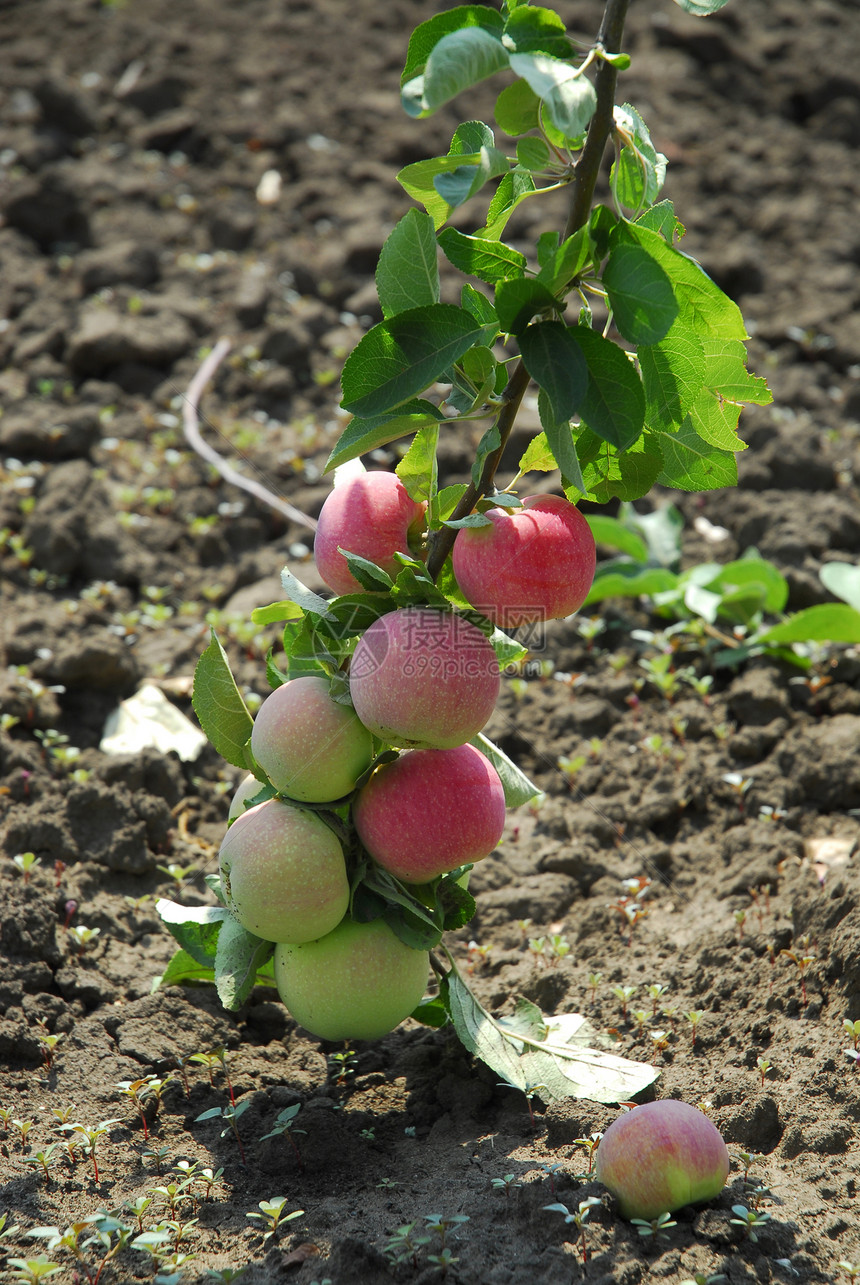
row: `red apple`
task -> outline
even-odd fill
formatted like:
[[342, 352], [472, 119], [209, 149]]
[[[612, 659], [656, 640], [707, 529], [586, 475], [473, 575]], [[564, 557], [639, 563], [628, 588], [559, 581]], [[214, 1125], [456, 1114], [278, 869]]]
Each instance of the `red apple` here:
[[304, 676], [290, 680], [274, 690], [261, 705], [252, 728], [251, 751], [278, 793], [303, 802], [331, 802], [351, 792], [357, 779], [369, 767], [373, 757], [372, 737], [351, 708], [333, 700], [329, 693], [329, 681], [322, 677]]
[[729, 1158], [725, 1142], [716, 1127], [701, 1111], [681, 1101], [667, 1099], [638, 1106], [616, 1120], [606, 1131], [596, 1152], [596, 1177], [616, 1196], [622, 1217], [651, 1220], [664, 1212], [671, 1212], [690, 1204], [696, 1204], [715, 1198], [724, 1186], [729, 1170]]
[[229, 907], [245, 930], [273, 942], [306, 942], [332, 931], [345, 915], [349, 902], [349, 884], [342, 846], [332, 830], [314, 813], [271, 799], [240, 814], [227, 831], [218, 854], [223, 891]]
[[350, 669], [350, 690], [355, 710], [361, 722], [385, 743], [402, 748], [451, 748], [469, 741], [482, 729], [492, 713], [501, 686], [498, 664], [493, 646], [479, 629], [455, 613], [426, 607], [409, 607], [382, 616], [366, 630], [356, 647]]
[[426, 506], [412, 500], [396, 474], [382, 471], [364, 473], [334, 487], [321, 508], [314, 543], [314, 555], [318, 571], [325, 583], [339, 595], [362, 591], [362, 587], [349, 571], [348, 564], [338, 548], [360, 555], [395, 577], [400, 567], [393, 555], [398, 552], [408, 554], [419, 541]]
[[595, 573], [596, 558], [595, 543], [586, 519], [572, 503], [557, 495], [526, 496], [521, 509], [491, 508], [487, 513], [489, 525], [459, 529], [452, 551], [453, 569], [459, 585], [468, 602], [503, 629], [567, 616], [579, 609], [589, 592]]
[[380, 1038], [412, 1013], [424, 996], [429, 970], [429, 954], [406, 946], [382, 920], [361, 924], [346, 918], [338, 927], [320, 939], [300, 945], [277, 945], [274, 958], [275, 980], [282, 1000], [298, 1023], [318, 1038], [335, 1041]]
[[367, 851], [384, 868], [406, 883], [423, 884], [461, 865], [478, 862], [490, 854], [501, 838], [505, 819], [505, 799], [502, 785], [494, 766], [476, 749], [469, 744], [450, 749], [413, 750], [378, 768], [355, 798], [353, 813], [354, 825]]

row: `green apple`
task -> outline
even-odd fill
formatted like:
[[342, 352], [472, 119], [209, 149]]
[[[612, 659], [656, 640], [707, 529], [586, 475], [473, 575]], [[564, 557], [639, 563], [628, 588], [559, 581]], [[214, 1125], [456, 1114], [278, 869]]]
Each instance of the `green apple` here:
[[271, 799], [240, 814], [227, 831], [218, 854], [222, 886], [229, 907], [245, 930], [273, 942], [307, 942], [325, 935], [340, 922], [349, 905], [349, 885], [342, 846], [333, 831], [314, 813]]
[[321, 676], [303, 676], [289, 681], [274, 690], [261, 705], [253, 725], [251, 740], [252, 753], [278, 793], [302, 802], [332, 802], [352, 792], [357, 779], [369, 768], [373, 755], [372, 736], [350, 707], [331, 699], [328, 680]]
[[345, 918], [333, 931], [313, 942], [277, 945], [274, 958], [275, 980], [282, 1000], [298, 1024], [320, 1039], [335, 1041], [377, 1039], [393, 1029], [415, 1009], [424, 996], [429, 970], [429, 954], [406, 946], [382, 919], [363, 924]]

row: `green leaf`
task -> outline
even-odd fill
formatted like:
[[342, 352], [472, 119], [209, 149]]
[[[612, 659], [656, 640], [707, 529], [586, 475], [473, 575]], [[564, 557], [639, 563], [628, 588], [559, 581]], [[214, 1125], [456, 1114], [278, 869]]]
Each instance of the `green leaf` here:
[[520, 641], [509, 636], [499, 629], [495, 627], [489, 635], [489, 639], [494, 649], [501, 672], [508, 666], [517, 664], [528, 656], [528, 649]]
[[435, 232], [433, 221], [428, 214], [411, 208], [388, 236], [382, 248], [376, 274], [376, 284], [383, 315], [388, 317], [409, 309], [440, 302], [440, 289]]
[[258, 971], [273, 953], [275, 945], [246, 931], [231, 915], [223, 922], [218, 939], [215, 966], [215, 984], [220, 1001], [225, 1009], [236, 1012], [247, 999], [257, 980]]
[[826, 563], [820, 568], [819, 575], [822, 582], [831, 593], [847, 602], [850, 606], [860, 611], [860, 567], [846, 563], [833, 561]]
[[702, 342], [689, 332], [674, 331], [656, 345], [641, 345], [637, 352], [646, 396], [648, 420], [653, 426], [668, 427], [680, 425], [700, 395], [705, 379], [705, 360]]
[[579, 408], [580, 419], [600, 438], [613, 445], [620, 451], [627, 450], [640, 437], [645, 421], [645, 393], [635, 366], [620, 347], [586, 326], [577, 326], [570, 329], [570, 334], [580, 348], [586, 361], [589, 376], [585, 396]]
[[499, 333], [499, 328], [498, 318], [493, 305], [489, 299], [469, 283], [464, 283], [461, 293], [461, 307], [476, 319], [484, 329], [485, 334], [484, 343], [491, 343]]
[[802, 642], [860, 643], [860, 611], [847, 604], [837, 603], [817, 605], [797, 612], [782, 623], [771, 628], [749, 640], [751, 644], [782, 644]]
[[568, 62], [542, 54], [516, 53], [510, 55], [510, 65], [515, 74], [523, 78], [543, 102], [551, 123], [567, 138], [577, 137], [586, 130], [596, 108], [596, 94], [591, 82]]
[[624, 144], [617, 161], [611, 168], [610, 181], [621, 204], [636, 211], [644, 205], [653, 206], [665, 179], [666, 169], [666, 157], [655, 151], [648, 129], [637, 110], [629, 103], [614, 107], [614, 116], [616, 132]]
[[450, 262], [462, 272], [468, 273], [489, 284], [523, 276], [527, 263], [525, 256], [517, 250], [497, 240], [466, 235], [453, 228], [446, 228], [439, 234], [438, 243]]
[[444, 36], [469, 26], [479, 26], [501, 37], [505, 22], [496, 9], [481, 5], [464, 5], [436, 15], [415, 28], [409, 40], [406, 60], [401, 79], [401, 86], [423, 71], [429, 56], [435, 46]]
[[431, 999], [424, 1001], [410, 1014], [411, 1018], [424, 1025], [434, 1028], [440, 1028], [449, 1022], [448, 1014], [441, 996], [437, 996]]
[[195, 668], [192, 698], [192, 706], [203, 730], [218, 753], [231, 764], [244, 768], [248, 766], [245, 748], [251, 736], [253, 720], [233, 677], [225, 651], [212, 629], [210, 643], [201, 655]]
[[185, 907], [166, 898], [156, 901], [156, 912], [183, 949], [200, 965], [214, 968], [215, 964], [218, 937], [221, 926], [228, 918], [232, 918], [231, 912], [224, 906]]
[[499, 128], [512, 137], [520, 136], [538, 127], [539, 119], [540, 99], [525, 81], [519, 79], [502, 90], [496, 101], [494, 115]]
[[596, 543], [608, 547], [617, 549], [637, 562], [646, 563], [648, 556], [648, 549], [645, 541], [634, 531], [617, 519], [601, 514], [586, 514], [586, 519]]
[[280, 577], [282, 586], [290, 602], [297, 604], [305, 613], [322, 617], [326, 617], [328, 613], [328, 602], [304, 585], [290, 571], [286, 566], [281, 570]]
[[538, 1039], [520, 1030], [512, 1033], [480, 1005], [457, 970], [452, 957], [446, 952], [451, 969], [442, 983], [441, 991], [456, 1031], [464, 1046], [513, 1087], [525, 1092], [538, 1087], [543, 1098], [553, 1101], [573, 1096], [607, 1104], [627, 1101], [656, 1080], [660, 1073], [648, 1064], [629, 1061], [609, 1052], [582, 1046], [583, 1026], [591, 1038], [597, 1038], [579, 1015], [562, 1015], [544, 1020], [545, 1039]]
[[403, 436], [411, 434], [443, 418], [442, 414], [435, 405], [426, 400], [416, 399], [402, 405], [395, 410], [370, 418], [354, 418], [341, 435], [327, 460], [324, 472], [328, 472], [340, 465], [378, 448]]
[[525, 170], [539, 173], [545, 169], [550, 159], [549, 147], [544, 140], [539, 138], [528, 137], [522, 139], [518, 142], [516, 151], [518, 164]]
[[733, 486], [737, 484], [737, 463], [733, 453], [712, 446], [701, 437], [687, 419], [676, 433], [649, 430], [648, 436], [656, 440], [663, 455], [664, 467], [658, 478], [661, 485], [689, 491], [701, 491]]
[[[603, 283], [607, 291], [616, 326], [623, 337], [635, 345], [657, 343], [666, 335], [678, 315], [678, 307], [669, 278], [657, 259], [628, 235], [627, 225], [619, 224], [611, 233], [609, 258], [603, 273]], [[665, 249], [669, 249], [660, 238], [656, 238]]]
[[496, 240], [501, 236], [508, 221], [520, 203], [538, 191], [530, 174], [524, 171], [516, 170], [503, 176], [490, 203], [485, 227], [477, 232], [477, 236]]
[[763, 405], [773, 402], [772, 394], [764, 379], [753, 375], [745, 369], [746, 349], [741, 340], [729, 340], [707, 337], [702, 341], [705, 360], [705, 384], [723, 398], [734, 403], [751, 403]]
[[417, 433], [409, 449], [397, 465], [395, 471], [412, 499], [417, 502], [429, 502], [438, 490], [438, 472], [436, 456], [439, 436], [439, 423], [435, 422]]
[[518, 464], [518, 468], [521, 473], [525, 474], [531, 471], [546, 472], [555, 470], [558, 466], [554, 455], [548, 441], [547, 434], [543, 431], [532, 439]]
[[506, 754], [482, 733], [469, 742], [486, 757], [496, 770], [499, 776], [504, 790], [506, 806], [513, 809], [529, 802], [542, 792]]
[[592, 248], [587, 228], [582, 228], [543, 257], [537, 280], [545, 284], [549, 290], [555, 294], [562, 292], [579, 273], [590, 259]]
[[636, 225], [657, 233], [671, 245], [676, 239], [680, 240], [686, 232], [685, 227], [676, 216], [672, 201], [664, 199], [643, 212], [635, 220]]
[[[614, 447], [600, 439], [588, 429], [583, 429], [577, 440], [577, 449], [585, 483], [585, 495], [599, 503], [607, 503], [612, 497], [630, 501], [645, 495], [654, 483], [664, 464], [658, 446], [641, 437], [624, 453], [619, 454]], [[568, 498], [575, 502], [579, 496], [565, 488]]]
[[213, 966], [198, 963], [185, 949], [179, 949], [172, 957], [163, 973], [152, 980], [151, 993], [162, 987], [200, 982], [213, 983], [215, 975]]
[[495, 307], [502, 330], [508, 333], [518, 335], [525, 330], [532, 317], [539, 313], [549, 310], [556, 312], [561, 308], [559, 302], [543, 284], [533, 279], [524, 279], [501, 281], [495, 287]]
[[484, 330], [469, 313], [455, 306], [441, 303], [403, 312], [378, 324], [365, 334], [345, 363], [342, 378], [345, 409], [361, 417], [379, 415], [412, 398], [435, 380], [470, 347], [484, 338]]
[[557, 420], [549, 397], [545, 389], [540, 389], [538, 396], [538, 409], [541, 422], [544, 427], [544, 435], [556, 464], [562, 475], [562, 480], [584, 494], [586, 489], [574, 440], [574, 433], [569, 419]]
[[659, 567], [642, 568], [631, 563], [621, 565], [617, 564], [598, 569], [590, 591], [583, 605], [583, 609], [609, 598], [651, 596], [676, 588], [678, 579], [677, 575], [665, 568]]
[[[383, 569], [371, 561], [347, 549], [338, 546], [338, 550], [344, 557], [351, 573], [365, 591], [370, 593], [387, 592], [393, 585], [393, 580]], [[337, 630], [337, 636], [342, 637], [342, 631]], [[350, 621], [351, 632], [359, 632], [353, 628]]]
[[473, 196], [490, 180], [501, 175], [508, 173], [510, 164], [506, 155], [494, 147], [484, 146], [470, 157], [462, 159], [460, 164], [454, 168], [447, 168], [433, 177], [433, 184], [438, 194], [451, 209], [460, 206]]
[[664, 270], [671, 284], [678, 307], [677, 326], [682, 325], [701, 337], [742, 340], [747, 338], [743, 317], [737, 305], [722, 292], [695, 261], [668, 244], [658, 233], [646, 228], [642, 222], [624, 224], [624, 236], [635, 240]]
[[507, 43], [512, 42], [517, 53], [543, 53], [562, 59], [570, 57], [572, 50], [571, 42], [567, 36], [564, 23], [558, 14], [552, 10], [528, 4], [516, 8], [510, 15], [505, 25], [504, 34]]
[[[569, 421], [582, 404], [588, 384], [589, 372], [582, 350], [574, 338], [571, 330], [558, 321], [544, 321], [527, 327], [519, 336], [520, 349], [527, 371], [547, 395], [552, 411], [553, 427], [563, 424], [569, 433]], [[550, 435], [550, 428], [544, 424], [551, 447], [555, 451], [556, 443]], [[564, 473], [564, 467], [559, 459], [559, 466]]]
[[408, 114], [415, 117], [423, 117], [431, 114], [462, 91], [475, 85], [508, 66], [508, 51], [497, 37], [481, 26], [467, 26], [448, 33], [435, 43], [426, 61], [423, 74], [408, 81], [402, 86], [402, 103]]
[[266, 626], [271, 624], [294, 620], [300, 620], [304, 614], [301, 608], [295, 604], [287, 601], [282, 601], [253, 609], [251, 613], [251, 622], [258, 626]]
[[716, 12], [725, 6], [730, 0], [674, 0], [679, 7], [685, 11], [696, 16], [707, 16]]

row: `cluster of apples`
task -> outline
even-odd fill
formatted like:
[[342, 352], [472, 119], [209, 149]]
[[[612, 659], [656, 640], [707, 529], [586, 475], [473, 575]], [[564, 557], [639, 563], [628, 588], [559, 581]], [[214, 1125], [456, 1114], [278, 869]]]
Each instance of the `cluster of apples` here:
[[[349, 666], [349, 705], [334, 699], [325, 676], [300, 676], [284, 682], [263, 703], [254, 722], [250, 749], [277, 796], [246, 808], [261, 788], [255, 777], [242, 783], [231, 807], [231, 823], [220, 849], [221, 882], [229, 907], [244, 929], [275, 944], [275, 977], [281, 997], [297, 1022], [320, 1039], [376, 1039], [409, 1015], [423, 998], [429, 970], [429, 953], [407, 946], [381, 918], [365, 924], [350, 918], [350, 862], [359, 851], [415, 892], [447, 873], [487, 858], [501, 838], [505, 817], [504, 789], [494, 766], [471, 743], [488, 721], [499, 694], [500, 676], [495, 650], [484, 632], [456, 611], [415, 604], [382, 615], [359, 637]], [[506, 627], [569, 614], [581, 605], [595, 572], [594, 542], [585, 520], [567, 500], [549, 496], [528, 498], [518, 510], [492, 509], [486, 526], [458, 530], [453, 553], [454, 573], [471, 604], [493, 622]], [[334, 489], [322, 509], [314, 548], [320, 576], [338, 595], [362, 591], [341, 551], [354, 553], [394, 575], [402, 568], [394, 554], [416, 552], [424, 521], [424, 506], [413, 501], [395, 473], [364, 473]], [[382, 746], [399, 752], [367, 775]], [[346, 828], [335, 816], [349, 806]]]

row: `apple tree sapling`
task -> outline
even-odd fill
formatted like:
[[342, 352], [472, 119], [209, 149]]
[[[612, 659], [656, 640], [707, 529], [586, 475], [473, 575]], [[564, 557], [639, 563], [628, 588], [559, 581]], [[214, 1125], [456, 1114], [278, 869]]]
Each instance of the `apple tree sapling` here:
[[[320, 514], [314, 549], [318, 572], [335, 597], [322, 597], [283, 569], [284, 600], [255, 610], [253, 627], [282, 625], [285, 664], [270, 655], [266, 673], [273, 690], [253, 720], [215, 633], [196, 667], [193, 706], [215, 749], [249, 776], [237, 790], [220, 855], [222, 905], [187, 912], [162, 902], [164, 919], [198, 967], [209, 967], [225, 1005], [239, 1007], [258, 977], [272, 978], [295, 1019], [323, 1039], [377, 1038], [417, 1008], [427, 980], [429, 956], [446, 932], [468, 923], [476, 906], [462, 876], [500, 840], [505, 808], [535, 800], [539, 790], [483, 733], [500, 691], [500, 671], [527, 658], [526, 645], [504, 632], [569, 615], [588, 603], [595, 569], [594, 523], [579, 506], [641, 499], [654, 485], [699, 492], [735, 484], [740, 404], [770, 401], [765, 382], [747, 373], [741, 312], [678, 245], [685, 231], [670, 201], [659, 199], [667, 165], [635, 106], [615, 103], [618, 77], [631, 63], [622, 48], [628, 0], [607, 0], [600, 30], [586, 51], [551, 9], [503, 0], [496, 5], [463, 5], [422, 22], [409, 41], [401, 83], [404, 111], [418, 121], [491, 76], [501, 77], [494, 126], [470, 119], [456, 129], [447, 153], [407, 165], [397, 177], [413, 204], [385, 239], [376, 274], [381, 320], [364, 334], [342, 368], [342, 408], [350, 418], [325, 465], [336, 483]], [[504, 238], [520, 204], [555, 200], [567, 195], [567, 209], [527, 253]], [[496, 475], [528, 391], [535, 392], [540, 428], [522, 453], [516, 478], [501, 490]], [[437, 962], [442, 1003], [468, 1047], [473, 1006], [459, 972]], [[467, 480], [445, 485], [438, 450], [474, 424], [481, 432]], [[394, 471], [366, 472], [361, 458], [403, 438], [410, 441]], [[554, 1079], [534, 1027], [527, 1035], [534, 1079]], [[482, 195], [490, 199], [461, 232], [460, 207]], [[676, 0], [689, 12], [712, 13], [727, 0]], [[615, 152], [607, 193], [595, 194], [608, 145]], [[638, 891], [624, 920], [630, 930], [644, 911]], [[487, 1041], [506, 1041], [503, 1029], [489, 1021]], [[463, 275], [457, 296], [450, 289], [453, 271]], [[195, 407], [203, 379], [188, 394]]]

